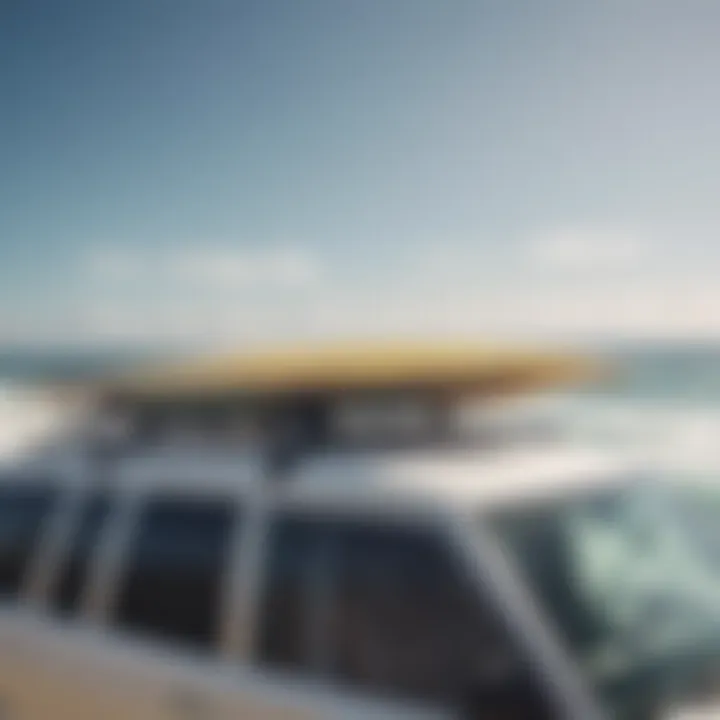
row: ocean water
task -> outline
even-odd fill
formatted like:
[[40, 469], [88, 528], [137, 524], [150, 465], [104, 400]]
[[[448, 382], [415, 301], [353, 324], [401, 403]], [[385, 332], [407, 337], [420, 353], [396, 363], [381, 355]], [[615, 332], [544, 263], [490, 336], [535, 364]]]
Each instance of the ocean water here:
[[634, 399], [647, 402], [655, 402], [666, 405], [690, 405], [720, 407], [720, 344], [697, 344], [693, 345], [649, 345], [626, 349], [607, 349], [598, 351], [613, 363], [616, 369], [615, 377], [597, 390], [598, 394], [630, 400]]
[[562, 407], [568, 427], [587, 431], [586, 435], [594, 439], [605, 439], [610, 444], [638, 450], [668, 472], [695, 478], [705, 478], [720, 482], [720, 344], [648, 345], [604, 350], [598, 351], [612, 363], [615, 371], [608, 381], [567, 401]]
[[49, 351], [6, 349], [0, 351], [0, 463], [31, 450], [64, 430], [73, 420], [73, 409], [67, 403], [56, 398], [47, 388], [47, 383], [74, 381], [91, 378], [141, 361], [150, 357], [150, 353], [136, 353], [111, 351], [81, 352], [66, 350]]
[[140, 350], [134, 351], [113, 349], [90, 351], [81, 351], [70, 349], [43, 350], [10, 348], [0, 350], [0, 383], [35, 385], [50, 381], [78, 380], [109, 372], [162, 355], [158, 351]]
[[[609, 360], [616, 372], [601, 384], [581, 392], [563, 393], [552, 399], [551, 412], [571, 435], [642, 451], [675, 472], [720, 477], [720, 348], [719, 344], [645, 345], [594, 348], [593, 352]], [[0, 453], [20, 436], [43, 432], [62, 421], [63, 408], [36, 390], [48, 380], [79, 380], [112, 371], [159, 356], [151, 351], [119, 352], [33, 351], [12, 349], [0, 352]]]

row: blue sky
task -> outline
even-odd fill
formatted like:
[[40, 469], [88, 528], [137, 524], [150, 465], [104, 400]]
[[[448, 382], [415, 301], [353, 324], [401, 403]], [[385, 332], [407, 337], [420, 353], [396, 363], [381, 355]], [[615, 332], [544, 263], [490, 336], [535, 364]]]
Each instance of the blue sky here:
[[720, 42], [720, 5], [712, 0], [545, 0], [541, 3], [504, 0], [148, 0], [6, 0], [0, 6], [0, 343], [227, 342], [334, 335], [444, 333], [486, 336], [720, 336], [719, 246], [716, 237], [720, 221]]

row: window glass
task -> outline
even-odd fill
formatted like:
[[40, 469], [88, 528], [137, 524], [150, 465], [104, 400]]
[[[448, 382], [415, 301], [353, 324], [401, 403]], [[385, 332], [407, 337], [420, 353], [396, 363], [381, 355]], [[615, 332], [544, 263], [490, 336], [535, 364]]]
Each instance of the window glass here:
[[288, 518], [279, 522], [272, 528], [269, 541], [269, 562], [266, 575], [261, 619], [259, 652], [262, 660], [269, 665], [299, 669], [306, 669], [310, 662], [308, 633], [313, 610], [310, 593], [311, 587], [310, 582], [319, 546], [327, 539], [327, 527], [322, 524]]
[[148, 636], [171, 640], [199, 648], [216, 647], [220, 630], [220, 597], [231, 541], [235, 509], [231, 503], [221, 500], [202, 501], [195, 499], [157, 499], [148, 503], [142, 512], [118, 593], [117, 625]]
[[7, 597], [18, 596], [27, 569], [36, 549], [44, 523], [53, 509], [58, 496], [57, 490], [49, 486], [20, 484], [0, 486], [0, 595]]
[[720, 625], [720, 584], [713, 558], [709, 528], [669, 483], [649, 481], [610, 482], [596, 490], [503, 509], [490, 518], [498, 540], [548, 622], [561, 638], [578, 669], [618, 716], [627, 716], [656, 696], [648, 693], [647, 675], [660, 666], [671, 685], [695, 672], [692, 658], [710, 657], [720, 652], [717, 629]]
[[470, 625], [476, 625], [468, 589], [463, 582], [448, 551], [434, 536], [418, 531], [367, 526], [350, 528], [343, 533], [343, 556], [338, 565], [337, 606], [337, 660], [342, 676], [375, 689], [421, 696], [450, 693], [454, 682], [464, 682], [463, 673], [469, 659]]
[[464, 698], [482, 688], [486, 702], [490, 702], [487, 688], [518, 687], [518, 661], [496, 615], [484, 603], [441, 535], [428, 530], [358, 522], [331, 522], [320, 519], [280, 518], [270, 533], [268, 564], [260, 619], [258, 657], [263, 664], [287, 670], [318, 675], [377, 694], [442, 701]]
[[71, 538], [68, 553], [63, 559], [49, 604], [59, 613], [65, 615], [74, 615], [80, 611], [83, 593], [87, 585], [93, 556], [110, 512], [110, 501], [106, 495], [95, 495], [88, 498], [81, 510], [78, 520], [77, 531]]

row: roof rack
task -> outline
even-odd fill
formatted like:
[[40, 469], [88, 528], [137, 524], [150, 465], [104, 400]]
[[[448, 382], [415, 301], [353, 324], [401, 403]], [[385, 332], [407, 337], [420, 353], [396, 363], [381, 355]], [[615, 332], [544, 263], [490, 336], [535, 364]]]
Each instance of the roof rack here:
[[[327, 445], [332, 435], [333, 415], [343, 405], [373, 406], [386, 409], [413, 402], [428, 426], [438, 432], [447, 427], [448, 409], [465, 400], [500, 400], [600, 378], [607, 369], [591, 359], [558, 353], [513, 349], [496, 349], [464, 343], [395, 343], [354, 343], [283, 349], [200, 359], [151, 368], [94, 384], [89, 388], [101, 412], [111, 417], [130, 417], [136, 435], [151, 435], [160, 428], [191, 418], [217, 430], [232, 423], [245, 424], [248, 435], [264, 449], [270, 475], [277, 476], [303, 456]], [[111, 442], [101, 442], [101, 456], [110, 452]]]

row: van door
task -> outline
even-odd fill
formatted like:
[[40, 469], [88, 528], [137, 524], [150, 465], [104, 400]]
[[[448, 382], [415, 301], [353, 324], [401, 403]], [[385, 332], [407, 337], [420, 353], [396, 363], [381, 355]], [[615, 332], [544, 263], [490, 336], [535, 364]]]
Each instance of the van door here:
[[107, 618], [106, 652], [95, 660], [113, 686], [106, 689], [116, 702], [111, 717], [155, 720], [173, 715], [177, 707], [183, 715], [214, 718], [212, 707], [196, 703], [197, 698], [186, 690], [196, 669], [207, 667], [219, 668], [221, 661], [225, 585], [232, 562], [235, 533], [242, 531], [237, 504], [232, 497], [166, 494], [149, 497], [140, 508], [123, 557]]
[[[175, 497], [151, 497], [141, 508], [118, 579], [103, 645], [98, 644], [84, 648], [94, 667], [87, 669], [109, 702], [103, 718], [149, 720], [234, 720], [239, 717], [261, 720], [306, 720], [335, 717], [365, 720], [369, 717], [403, 717], [397, 713], [387, 714], [380, 702], [374, 704], [347, 697], [341, 704], [337, 696], [322, 686], [298, 681], [280, 684], [223, 652], [224, 598], [231, 585], [233, 559], [242, 550], [245, 528], [244, 518], [229, 498]], [[414, 713], [407, 719], [423, 717]]]
[[448, 717], [446, 713], [405, 700], [385, 699], [379, 694], [351, 688], [340, 689], [322, 677], [290, 672], [282, 675], [263, 662], [257, 668], [222, 651], [223, 593], [234, 553], [242, 544], [244, 519], [227, 499], [153, 497], [142, 504], [124, 559], [108, 615], [106, 636], [84, 644], [91, 710], [83, 709], [79, 717], [89, 720], [91, 712], [99, 713], [97, 698], [104, 698], [103, 718], [150, 720], [228, 720], [247, 717], [259, 720], [313, 720], [323, 718], [362, 720], [369, 718], [432, 719]]
[[[264, 684], [291, 696], [297, 717], [327, 718], [334, 717], [440, 718], [459, 717], [525, 720], [544, 720], [554, 717], [550, 704], [531, 678], [525, 664], [489, 603], [483, 602], [439, 528], [422, 526], [403, 518], [392, 521], [346, 517], [336, 519], [286, 511], [273, 518], [267, 545], [266, 570], [260, 599], [256, 640], [252, 659]], [[258, 695], [258, 706], [268, 710], [253, 717], [277, 717]]]

